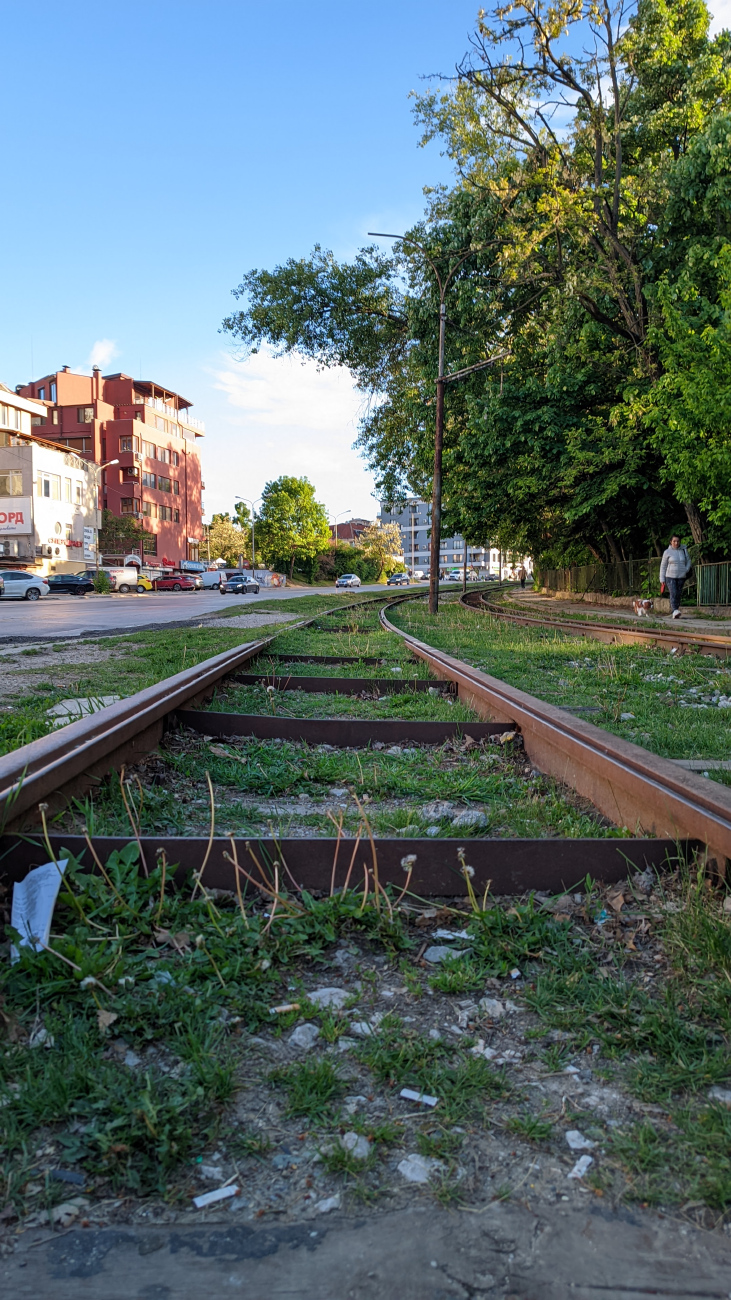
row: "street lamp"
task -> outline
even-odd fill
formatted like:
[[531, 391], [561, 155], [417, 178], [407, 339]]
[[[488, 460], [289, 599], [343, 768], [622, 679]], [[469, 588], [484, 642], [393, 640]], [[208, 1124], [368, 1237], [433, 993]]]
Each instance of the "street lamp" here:
[[337, 531], [337, 521], [341, 516], [353, 514], [349, 508], [333, 516], [334, 520], [333, 526], [334, 534], [334, 540], [336, 544], [338, 540]]
[[434, 273], [439, 291], [439, 320], [438, 375], [436, 383], [436, 405], [434, 463], [431, 520], [429, 611], [433, 615], [438, 612], [439, 590], [439, 554], [441, 535], [442, 473], [444, 414], [444, 384], [474, 372], [508, 355], [504, 352], [449, 375], [444, 375], [444, 358], [446, 315], [446, 291], [453, 277], [470, 255], [482, 250], [470, 247], [459, 256], [444, 278], [440, 273], [435, 262], [428, 254], [421, 243], [407, 236], [383, 232], [367, 232], [371, 237], [397, 239], [418, 249]]
[[[255, 567], [255, 503], [251, 499], [245, 498], [242, 496], [235, 496], [234, 501], [243, 501], [251, 506], [252, 515], [251, 518], [252, 545], [252, 572]], [[257, 498], [257, 503], [261, 501], [261, 498]]]
[[[115, 458], [99, 465], [93, 465], [96, 475], [97, 507], [97, 514], [99, 509], [99, 493], [101, 485], [101, 474], [108, 467], [119, 464], [119, 458]], [[97, 568], [99, 565], [99, 555], [97, 550]], [[97, 539], [97, 549], [98, 547], [98, 537]]]

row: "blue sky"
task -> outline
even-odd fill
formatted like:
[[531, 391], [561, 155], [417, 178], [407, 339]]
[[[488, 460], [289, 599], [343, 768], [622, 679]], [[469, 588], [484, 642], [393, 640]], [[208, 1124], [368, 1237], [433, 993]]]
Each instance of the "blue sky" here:
[[362, 5], [316, 0], [295, 7], [264, 0], [100, 4], [30, 0], [4, 9], [3, 103], [0, 118], [4, 201], [0, 209], [0, 379], [11, 386], [67, 364], [152, 377], [189, 397], [208, 428], [202, 448], [207, 513], [231, 507], [234, 493], [256, 498], [267, 480], [285, 472], [308, 473], [330, 511], [373, 515], [372, 482], [352, 446], [360, 401], [346, 373], [317, 374], [314, 367], [262, 357], [238, 363], [217, 328], [234, 303], [229, 293], [245, 270], [307, 253], [317, 240], [343, 258], [365, 241], [368, 228], [403, 230], [422, 210], [422, 187], [449, 175], [436, 146], [419, 150], [408, 95], [426, 72], [449, 71], [465, 50], [477, 9], [476, 0], [374, 0]]
[[[347, 374], [262, 356], [238, 363], [217, 328], [234, 304], [230, 292], [245, 270], [306, 254], [317, 240], [345, 258], [367, 239], [368, 229], [404, 230], [422, 211], [422, 188], [450, 175], [436, 145], [419, 150], [408, 95], [425, 73], [449, 72], [466, 48], [478, 0], [369, 0], [364, 4], [311, 0], [297, 7], [266, 0], [143, 0], [112, 4], [27, 0], [3, 8], [3, 88], [0, 131], [3, 202], [0, 206], [0, 380], [12, 386], [65, 364], [152, 377], [189, 397], [208, 430], [202, 449], [207, 514], [232, 507], [234, 493], [256, 499], [266, 481], [283, 473], [308, 474], [331, 513], [373, 516], [372, 481], [352, 445], [360, 402]], [[728, 24], [731, 0], [715, 0], [716, 19]]]

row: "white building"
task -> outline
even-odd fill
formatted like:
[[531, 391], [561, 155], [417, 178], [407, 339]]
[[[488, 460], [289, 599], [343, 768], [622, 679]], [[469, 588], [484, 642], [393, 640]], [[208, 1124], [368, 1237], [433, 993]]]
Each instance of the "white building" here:
[[62, 449], [32, 434], [31, 419], [46, 414], [44, 405], [19, 396], [0, 383], [0, 567], [21, 567], [45, 574], [71, 571], [96, 564], [97, 534], [100, 526], [98, 468], [79, 455]]
[[[411, 571], [418, 569], [426, 572], [430, 567], [431, 504], [417, 498], [409, 498], [401, 509], [382, 502], [379, 517], [382, 524], [397, 523], [401, 531], [404, 566]], [[483, 577], [490, 573], [505, 577], [522, 563], [528, 569], [533, 568], [529, 557], [515, 558], [511, 552], [509, 557], [493, 546], [476, 547], [468, 546], [467, 551], [467, 567]], [[461, 534], [442, 538], [440, 544], [440, 571], [464, 565], [465, 555], [465, 542]]]

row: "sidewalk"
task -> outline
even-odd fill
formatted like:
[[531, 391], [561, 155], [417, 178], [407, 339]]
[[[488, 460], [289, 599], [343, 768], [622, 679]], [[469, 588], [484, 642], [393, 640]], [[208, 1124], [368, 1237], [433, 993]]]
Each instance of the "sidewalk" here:
[[508, 599], [510, 605], [520, 604], [527, 613], [559, 619], [563, 613], [583, 618], [590, 622], [627, 622], [652, 627], [680, 627], [697, 632], [731, 636], [731, 606], [728, 618], [693, 617], [692, 606], [683, 607], [681, 620], [672, 620], [670, 616], [652, 615], [648, 618], [638, 618], [633, 610], [619, 607], [585, 603], [578, 599], [574, 601], [535, 593], [526, 590], [511, 592]]

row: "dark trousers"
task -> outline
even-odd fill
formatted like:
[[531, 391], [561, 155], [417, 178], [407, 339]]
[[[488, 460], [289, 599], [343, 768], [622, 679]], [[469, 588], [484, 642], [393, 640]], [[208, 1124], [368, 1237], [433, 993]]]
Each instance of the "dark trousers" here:
[[683, 589], [686, 579], [684, 578], [668, 578], [667, 583], [670, 600], [671, 612], [680, 608]]
[[522, 578], [521, 577], [520, 582], [521, 589], [525, 589], [526, 578]]

